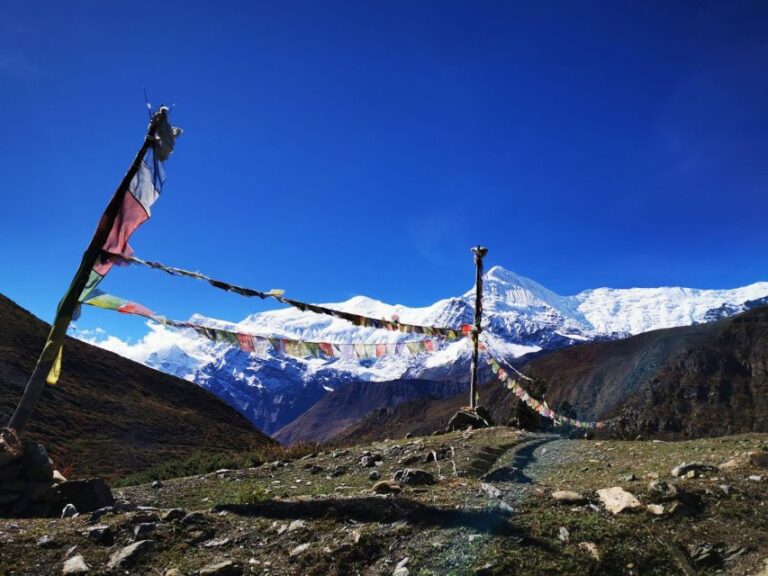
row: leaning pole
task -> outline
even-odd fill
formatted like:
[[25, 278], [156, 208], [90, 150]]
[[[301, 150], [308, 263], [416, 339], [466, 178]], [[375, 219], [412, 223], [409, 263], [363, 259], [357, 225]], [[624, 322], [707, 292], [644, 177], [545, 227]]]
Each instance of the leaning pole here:
[[102, 254], [102, 249], [111, 233], [126, 193], [132, 180], [136, 175], [147, 151], [156, 143], [156, 132], [161, 125], [167, 121], [167, 108], [162, 107], [152, 116], [144, 141], [102, 216], [90, 243], [83, 255], [80, 265], [75, 274], [66, 293], [59, 303], [46, 344], [29, 379], [21, 399], [7, 427], [17, 434], [21, 433], [28, 423], [47, 380], [59, 361], [64, 338], [68, 327], [78, 307], [80, 297], [88, 282], [91, 271]]
[[472, 332], [472, 355], [470, 381], [470, 406], [473, 410], [477, 408], [478, 362], [479, 348], [479, 337], [481, 330], [483, 291], [483, 282], [482, 278], [483, 270], [483, 260], [488, 252], [487, 248], [477, 245], [471, 249], [474, 255], [474, 260], [476, 268], [475, 296], [474, 319], [474, 324]]

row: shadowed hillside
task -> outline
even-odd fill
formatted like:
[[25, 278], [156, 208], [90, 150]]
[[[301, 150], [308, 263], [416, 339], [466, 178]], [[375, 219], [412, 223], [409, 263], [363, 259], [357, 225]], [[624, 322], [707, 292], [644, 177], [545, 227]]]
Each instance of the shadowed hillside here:
[[[109, 352], [68, 337], [64, 347], [62, 376], [57, 386], [46, 386], [29, 427], [28, 436], [44, 443], [58, 467], [71, 468], [75, 476], [101, 475], [113, 477], [140, 470], [170, 458], [179, 458], [201, 451], [243, 451], [274, 443], [230, 407], [194, 384], [156, 371]], [[17, 403], [47, 336], [49, 326], [0, 294], [0, 426], [7, 423]]]

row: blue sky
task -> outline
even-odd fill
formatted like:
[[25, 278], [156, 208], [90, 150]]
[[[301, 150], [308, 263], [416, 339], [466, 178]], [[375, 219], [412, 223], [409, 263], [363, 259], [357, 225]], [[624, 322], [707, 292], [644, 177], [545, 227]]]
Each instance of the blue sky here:
[[[174, 104], [173, 120], [186, 131], [167, 167], [168, 181], [151, 219], [131, 239], [138, 256], [205, 272], [259, 289], [280, 287], [296, 298], [329, 303], [360, 294], [417, 307], [466, 290], [474, 278], [469, 248], [478, 241], [490, 247], [489, 265], [500, 264], [565, 295], [593, 287], [684, 285], [705, 288], [731, 287], [768, 279], [768, 105], [768, 5], [764, 2], [184, 2], [145, 4], [106, 2], [5, 3], [0, 29], [0, 166], [4, 209], [0, 213], [0, 292], [49, 321], [102, 211], [140, 143], [145, 127], [144, 86], [152, 102]], [[186, 318], [193, 312], [235, 320], [266, 306], [158, 272], [115, 268], [101, 287], [171, 316]], [[80, 323], [129, 338], [144, 332], [142, 321], [87, 309]]]

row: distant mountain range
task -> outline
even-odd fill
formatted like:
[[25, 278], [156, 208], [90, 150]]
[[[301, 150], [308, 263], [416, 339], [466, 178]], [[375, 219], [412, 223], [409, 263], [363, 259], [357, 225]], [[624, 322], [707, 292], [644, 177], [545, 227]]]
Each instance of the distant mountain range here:
[[[730, 290], [705, 290], [676, 287], [619, 289], [603, 288], [588, 290], [573, 296], [561, 296], [535, 282], [496, 265], [484, 274], [484, 312], [485, 338], [495, 353], [507, 359], [595, 340], [615, 340], [651, 330], [695, 324], [734, 314], [768, 297], [768, 281]], [[453, 343], [437, 353], [418, 356], [384, 357], [374, 361], [335, 360], [329, 363], [315, 359], [303, 360], [278, 354], [260, 357], [191, 336], [168, 338], [168, 345], [135, 357], [150, 367], [193, 381], [225, 400], [264, 432], [275, 434], [333, 391], [356, 382], [427, 380], [446, 383], [445, 394], [451, 394], [456, 383], [466, 378], [470, 352], [466, 342]], [[235, 325], [198, 315], [192, 316], [194, 321], [213, 326], [233, 327], [239, 331], [333, 342], [377, 342], [407, 339], [408, 335], [358, 327], [340, 319], [303, 312], [291, 308], [251, 315]], [[327, 306], [378, 318], [398, 317], [403, 322], [435, 326], [458, 327], [472, 321], [474, 289], [461, 296], [448, 298], [423, 308], [391, 305], [362, 296]]]
[[[38, 403], [26, 434], [31, 438], [44, 443], [58, 468], [71, 469], [76, 477], [100, 476], [115, 478], [159, 464], [170, 458], [182, 458], [200, 452], [238, 452], [274, 444], [272, 440], [253, 428], [249, 422], [228, 405], [191, 383], [159, 372], [102, 349], [68, 337], [64, 346], [62, 377], [56, 386], [46, 386]], [[0, 427], [7, 424], [46, 340], [50, 326], [0, 294]]]

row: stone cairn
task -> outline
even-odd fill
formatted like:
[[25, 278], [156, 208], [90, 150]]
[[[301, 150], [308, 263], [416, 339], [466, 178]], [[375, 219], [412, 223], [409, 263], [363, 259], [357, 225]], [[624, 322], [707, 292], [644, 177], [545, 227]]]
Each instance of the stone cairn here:
[[90, 512], [113, 504], [114, 500], [110, 488], [103, 480], [96, 478], [87, 480], [69, 481], [55, 469], [44, 445], [30, 440], [21, 440], [13, 430], [0, 428], [0, 517], [59, 517], [66, 506], [70, 504], [75, 508], [68, 507], [68, 513]]

